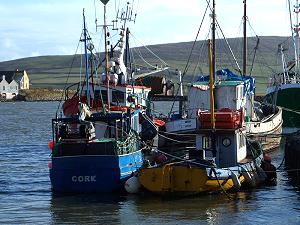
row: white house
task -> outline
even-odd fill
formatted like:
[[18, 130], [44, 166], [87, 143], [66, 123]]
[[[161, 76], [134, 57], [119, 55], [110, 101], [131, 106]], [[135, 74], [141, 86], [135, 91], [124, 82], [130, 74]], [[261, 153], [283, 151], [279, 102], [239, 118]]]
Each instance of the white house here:
[[18, 95], [19, 87], [18, 88], [18, 83], [14, 80], [13, 80], [9, 83], [6, 81], [5, 76], [6, 75], [2, 75], [2, 78], [0, 82], [0, 93], [2, 98], [7, 99], [11, 99]]
[[17, 70], [15, 71], [0, 71], [0, 97], [3, 99], [11, 99], [18, 95], [20, 89], [29, 89], [29, 78], [25, 70], [21, 71]]

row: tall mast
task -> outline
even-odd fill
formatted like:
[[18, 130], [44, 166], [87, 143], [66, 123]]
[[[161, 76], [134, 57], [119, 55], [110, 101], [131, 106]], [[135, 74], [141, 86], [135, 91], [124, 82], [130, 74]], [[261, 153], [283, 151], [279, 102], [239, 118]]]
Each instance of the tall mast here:
[[243, 24], [243, 75], [244, 77], [247, 73], [247, 32], [246, 21], [247, 21], [246, 0], [243, 1], [244, 5], [244, 9]]
[[299, 72], [299, 31], [300, 27], [299, 22], [299, 15], [300, 9], [299, 2], [300, 1], [296, 0], [296, 5], [294, 6], [295, 8], [294, 10], [296, 18], [296, 24], [294, 24], [295, 41], [295, 63], [296, 69], [295, 71], [298, 76]]
[[110, 111], [110, 102], [109, 85], [110, 77], [109, 73], [108, 62], [108, 46], [107, 37], [108, 35], [107, 30], [106, 13], [106, 4], [107, 4], [109, 0], [99, 0], [103, 3], [104, 7], [104, 26], [103, 24], [105, 39], [105, 70], [107, 86], [107, 99], [108, 111]]
[[89, 81], [88, 65], [88, 61], [87, 46], [87, 30], [86, 28], [85, 13], [83, 8], [83, 14], [84, 30], [84, 42], [85, 58], [85, 68], [86, 84], [86, 92], [87, 92], [86, 94], [88, 102], [87, 101], [88, 105], [89, 107], [90, 105], [90, 98]]
[[214, 92], [213, 90], [214, 86], [214, 82], [213, 65], [213, 59], [212, 48], [212, 44], [211, 40], [208, 40], [208, 48], [209, 64], [209, 68], [210, 80], [209, 84], [210, 92], [210, 103], [211, 121], [211, 128], [214, 129], [215, 129], [215, 121], [214, 104]]
[[214, 79], [216, 75], [216, 52], [215, 54], [216, 49], [215, 38], [216, 25], [216, 21], [215, 6], [215, 0], [213, 0], [212, 15], [212, 72]]
[[126, 50], [125, 53], [124, 60], [125, 58], [125, 63], [124, 63], [127, 68], [128, 68], [128, 63], [130, 62], [130, 58], [128, 57], [130, 57], [129, 50], [129, 28], [126, 28], [126, 35], [125, 50]]
[[210, 80], [209, 78], [210, 94], [210, 101], [211, 121], [211, 126], [214, 131], [215, 127], [215, 123], [214, 106], [214, 94], [213, 90], [214, 86], [214, 82], [216, 74], [216, 67], [215, 40], [216, 21], [215, 8], [215, 0], [213, 0], [212, 13], [212, 26], [211, 24], [212, 32], [212, 40], [208, 40], [208, 50], [209, 64]]
[[[125, 83], [129, 82], [128, 81], [128, 73], [130, 70], [131, 79], [133, 75], [131, 69], [131, 62], [129, 51], [129, 37], [130, 31], [128, 27], [127, 26], [127, 22], [135, 21], [135, 19], [132, 19], [132, 7], [130, 7], [130, 3], [128, 2], [127, 1], [126, 11], [122, 9], [121, 15], [116, 17], [123, 23], [123, 24], [121, 28], [121, 32], [122, 34], [119, 41], [119, 48], [118, 52], [119, 52], [117, 55], [119, 63], [120, 73], [122, 72], [124, 76]], [[124, 43], [124, 37], [125, 39], [125, 46]]]

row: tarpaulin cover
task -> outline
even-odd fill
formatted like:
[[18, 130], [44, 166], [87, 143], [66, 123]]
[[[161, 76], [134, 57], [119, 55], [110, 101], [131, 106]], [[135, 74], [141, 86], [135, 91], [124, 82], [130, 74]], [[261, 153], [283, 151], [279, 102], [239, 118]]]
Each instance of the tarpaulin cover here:
[[[255, 78], [250, 76], [241, 76], [233, 73], [233, 72], [226, 68], [227, 69], [224, 69], [216, 71], [217, 81], [219, 80], [224, 81], [243, 81], [244, 83], [244, 94], [248, 93], [252, 93], [255, 94]], [[209, 77], [208, 75], [206, 76], [199, 76], [197, 80], [198, 81], [209, 81]]]

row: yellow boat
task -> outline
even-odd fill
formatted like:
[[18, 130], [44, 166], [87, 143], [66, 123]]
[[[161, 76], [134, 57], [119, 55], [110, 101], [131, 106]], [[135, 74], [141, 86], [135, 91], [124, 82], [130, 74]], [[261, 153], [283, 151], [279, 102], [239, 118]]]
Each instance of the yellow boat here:
[[[212, 46], [214, 39], [213, 42], [209, 41], [208, 44], [210, 77], [208, 82], [200, 83], [201, 89], [196, 84], [194, 95], [188, 101], [196, 100], [191, 109], [195, 110], [187, 115], [194, 115], [195, 119], [195, 126], [189, 128], [189, 132], [195, 135], [193, 142], [194, 149], [188, 151], [188, 157], [181, 158], [175, 162], [176, 157], [169, 155], [169, 160], [159, 161], [149, 161], [148, 165], [140, 168], [137, 178], [133, 177], [126, 185], [128, 192], [133, 193], [141, 187], [153, 193], [164, 195], [187, 195], [230, 190], [237, 190], [245, 183], [255, 185], [266, 179], [266, 174], [262, 171], [261, 167], [263, 160], [263, 153], [260, 144], [254, 141], [246, 140], [246, 128], [244, 124], [245, 116], [246, 110], [246, 101], [243, 95], [246, 84], [241, 80], [235, 81], [215, 81], [215, 71], [213, 71], [215, 63], [215, 57], [213, 60]], [[180, 122], [185, 121], [183, 117], [182, 119], [171, 121], [172, 129], [180, 133], [182, 127]], [[207, 105], [209, 100], [210, 110], [202, 109], [204, 104], [200, 104], [200, 100]], [[216, 103], [214, 90], [216, 87], [219, 90]], [[218, 87], [215, 86], [216, 82], [218, 82]], [[213, 9], [213, 19], [215, 14]], [[214, 106], [219, 106], [216, 110]]]
[[[241, 128], [239, 129], [229, 129], [215, 130], [213, 140], [207, 140], [211, 138], [211, 131], [203, 129], [196, 136], [196, 150], [190, 150], [188, 159], [183, 159], [177, 162], [169, 155], [169, 161], [160, 162], [160, 163], [151, 162], [151, 166], [145, 166], [139, 169], [138, 180], [140, 186], [150, 192], [162, 195], [187, 195], [213, 192], [228, 191], [226, 190], [238, 191], [242, 185], [248, 185], [255, 186], [266, 179], [266, 175], [261, 168], [263, 160], [263, 154], [261, 146], [258, 142], [251, 140], [246, 140], [245, 129]], [[214, 140], [215, 146], [210, 145]]]
[[[149, 191], [158, 194], [174, 194], [185, 195], [201, 193], [208, 192], [217, 192], [234, 188], [239, 188], [235, 186], [235, 182], [231, 176], [215, 179], [217, 178], [213, 176], [209, 178], [208, 171], [204, 168], [196, 167], [190, 164], [183, 165], [183, 164], [170, 163], [163, 166], [164, 167], [148, 168], [144, 168], [140, 170], [139, 177], [139, 181], [141, 185]], [[242, 174], [238, 179], [241, 184], [246, 180]]]

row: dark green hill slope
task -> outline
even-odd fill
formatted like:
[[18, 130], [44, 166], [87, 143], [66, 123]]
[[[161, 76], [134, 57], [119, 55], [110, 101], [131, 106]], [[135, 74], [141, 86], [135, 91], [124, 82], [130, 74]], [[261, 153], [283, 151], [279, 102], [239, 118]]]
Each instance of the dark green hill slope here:
[[[28, 72], [33, 87], [44, 87], [63, 88], [66, 82], [71, 83], [78, 81], [81, 62], [81, 55], [66, 55], [64, 56], [48, 56], [32, 57], [3, 62], [0, 62], [0, 70], [7, 70], [24, 69]], [[269, 75], [280, 71], [280, 57], [278, 54], [278, 44], [283, 43], [287, 46], [291, 46], [290, 40], [285, 37], [279, 37], [268, 36], [264, 37], [260, 37], [253, 70], [251, 74], [257, 78], [258, 88], [258, 92], [264, 93], [264, 89]], [[192, 48], [194, 42], [184, 42], [180, 43], [163, 44], [147, 46], [153, 52], [166, 62], [172, 70], [178, 69], [183, 71]], [[202, 41], [198, 41], [192, 53], [189, 66], [185, 78], [186, 82], [192, 80], [194, 74], [208, 73], [207, 52], [207, 42]], [[237, 67], [224, 40], [220, 39], [216, 41], [217, 57], [217, 69], [227, 67], [233, 70], [237, 71]], [[136, 63], [142, 64], [143, 60], [139, 59], [139, 55], [142, 55], [144, 60], [154, 65], [157, 64], [157, 59], [147, 50], [144, 47], [132, 48]], [[242, 38], [230, 38], [228, 42], [241, 68], [242, 68]], [[257, 39], [256, 37], [248, 37], [248, 72], [251, 66]], [[291, 49], [288, 49], [288, 55], [291, 55]]]

